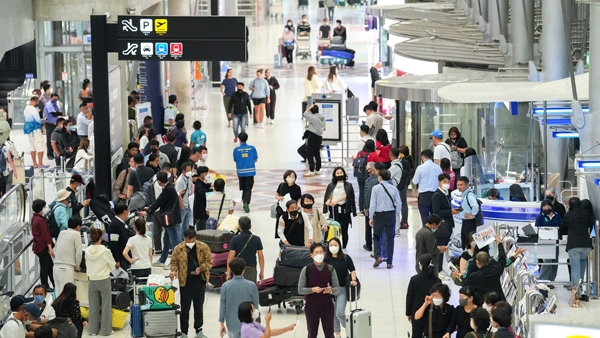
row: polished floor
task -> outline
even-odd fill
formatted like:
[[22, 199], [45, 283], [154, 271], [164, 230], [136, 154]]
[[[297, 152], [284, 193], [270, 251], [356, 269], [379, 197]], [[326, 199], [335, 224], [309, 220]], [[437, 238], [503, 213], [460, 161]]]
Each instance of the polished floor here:
[[[273, 68], [273, 55], [277, 49], [277, 41], [282, 31], [284, 20], [291, 19], [296, 24], [303, 13], [294, 8], [296, 1], [284, 1], [284, 18], [268, 18], [256, 25], [250, 27], [249, 62], [231, 64], [236, 78], [247, 83], [254, 77], [254, 71], [259, 68], [271, 68], [273, 74], [280, 82], [281, 88], [277, 93], [277, 105], [275, 122], [264, 129], [249, 126], [249, 143], [257, 147], [259, 158], [257, 165], [258, 171], [250, 214], [253, 224], [253, 232], [262, 238], [266, 260], [266, 278], [271, 276], [279, 248], [277, 240], [273, 238], [274, 220], [269, 217], [269, 207], [274, 201], [274, 194], [285, 170], [292, 169], [301, 175], [306, 170], [295, 150], [302, 144], [301, 101], [303, 97], [302, 84], [308, 65], [315, 65], [322, 80], [327, 76], [328, 67], [317, 64], [314, 55], [317, 43], [313, 32], [312, 46], [313, 56], [310, 60], [294, 60], [294, 68]], [[420, 227], [415, 198], [411, 198], [409, 215], [410, 230], [404, 230], [396, 240], [394, 269], [372, 268], [373, 259], [362, 248], [364, 241], [364, 217], [354, 218], [349, 237], [348, 253], [354, 260], [362, 286], [362, 294], [357, 306], [372, 311], [373, 337], [406, 337], [411, 327], [405, 315], [405, 300], [408, 281], [414, 273], [414, 235]], [[340, 69], [340, 74], [360, 100], [360, 108], [370, 101], [370, 82], [368, 74], [369, 67], [376, 62], [376, 36], [371, 32], [364, 32], [362, 9], [336, 8], [334, 20], [341, 19], [348, 30], [348, 47], [356, 50], [356, 67]], [[232, 151], [234, 147], [232, 129], [228, 128], [218, 89], [211, 89], [208, 110], [196, 111], [186, 120], [201, 119], [208, 138], [209, 152], [208, 166], [226, 175], [228, 191], [237, 190]], [[210, 338], [218, 337], [219, 290], [211, 287], [207, 292], [204, 307], [204, 334]], [[307, 332], [303, 312], [298, 316], [293, 310], [273, 308], [273, 318], [272, 327], [282, 327], [298, 321], [299, 325], [296, 331], [281, 337], [305, 337]], [[331, 167], [341, 160], [334, 157], [321, 176], [297, 180], [303, 191], [313, 193], [320, 202], [326, 186], [331, 179]], [[585, 303], [583, 309], [569, 309], [566, 305], [568, 294], [562, 287], [557, 287], [553, 292], [559, 296], [559, 311], [563, 313], [579, 313], [598, 308], [595, 301]], [[311, 0], [308, 14], [314, 33], [318, 28], [322, 14], [318, 14], [317, 0]], [[125, 329], [114, 332], [116, 337], [129, 337], [129, 331]], [[351, 128], [350, 140], [357, 141], [359, 137], [356, 128]], [[566, 267], [561, 265], [559, 279], [566, 280]], [[23, 139], [17, 144], [28, 144], [16, 130], [13, 137]], [[244, 214], [241, 206], [236, 206], [235, 214], [240, 216]], [[167, 274], [165, 270], [155, 268], [153, 272]], [[269, 308], [260, 308], [263, 315]]]

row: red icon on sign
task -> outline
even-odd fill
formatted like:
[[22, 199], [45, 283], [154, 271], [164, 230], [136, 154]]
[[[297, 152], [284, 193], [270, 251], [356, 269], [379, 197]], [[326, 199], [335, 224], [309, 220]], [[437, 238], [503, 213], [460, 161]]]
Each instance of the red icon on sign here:
[[170, 52], [171, 56], [181, 56], [183, 53], [183, 47], [182, 43], [170, 43]]

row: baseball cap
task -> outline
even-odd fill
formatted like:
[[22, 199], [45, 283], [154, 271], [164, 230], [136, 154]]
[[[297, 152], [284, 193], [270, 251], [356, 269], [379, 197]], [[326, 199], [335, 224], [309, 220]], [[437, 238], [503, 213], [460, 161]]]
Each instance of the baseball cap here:
[[28, 298], [27, 298], [23, 295], [17, 295], [12, 297], [10, 301], [10, 305], [11, 311], [16, 311], [22, 306], [27, 303], [30, 303], [34, 301], [34, 297]]
[[73, 175], [72, 175], [71, 179], [71, 183], [75, 183], [84, 184], [83, 180], [81, 175], [77, 174]]
[[41, 313], [41, 310], [37, 304], [33, 303], [27, 303], [24, 308], [25, 312], [27, 312], [36, 322], [40, 323], [41, 321], [40, 317]]
[[435, 130], [431, 133], [430, 134], [430, 140], [433, 137], [439, 138], [439, 139], [443, 138], [443, 132], [441, 130], [437, 129]]

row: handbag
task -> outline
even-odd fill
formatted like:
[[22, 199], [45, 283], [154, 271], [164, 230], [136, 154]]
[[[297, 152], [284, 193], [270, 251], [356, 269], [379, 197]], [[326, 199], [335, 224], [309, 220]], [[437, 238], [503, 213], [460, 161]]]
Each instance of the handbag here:
[[[346, 276], [346, 283], [345, 287], [346, 291], [347, 299], [350, 302], [354, 302], [360, 299], [361, 284], [357, 276], [356, 281], [357, 285], [355, 287], [351, 285], [352, 278], [351, 273]], [[343, 256], [347, 266], [347, 262], [346, 255]]]
[[163, 227], [168, 227], [175, 224], [173, 217], [174, 209], [170, 209], [172, 210], [163, 211], [159, 212], [159, 218], [161, 223]]
[[206, 229], [215, 230], [217, 229], [218, 221], [219, 218], [221, 213], [224, 201], [225, 196], [224, 192], [223, 194], [222, 200], [221, 202], [219, 211], [218, 216], [216, 219], [211, 217], [209, 217], [206, 223]]
[[348, 88], [347, 89], [347, 98], [351, 98], [355, 97], [355, 96], [352, 91]]

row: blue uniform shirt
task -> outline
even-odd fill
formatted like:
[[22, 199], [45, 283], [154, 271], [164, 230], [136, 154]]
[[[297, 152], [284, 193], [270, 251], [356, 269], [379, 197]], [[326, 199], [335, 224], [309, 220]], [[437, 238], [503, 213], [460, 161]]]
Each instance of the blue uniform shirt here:
[[203, 131], [199, 129], [194, 131], [191, 136], [190, 141], [191, 142], [190, 147], [193, 149], [197, 148], [201, 146], [204, 146], [206, 142], [206, 135]]
[[258, 155], [255, 147], [246, 143], [241, 143], [241, 145], [237, 147], [233, 150], [233, 158], [236, 164], [237, 173], [238, 177], [246, 177], [255, 176], [256, 174], [255, 162], [257, 161]]
[[418, 185], [418, 193], [431, 192], [435, 192], [438, 187], [438, 176], [443, 173], [439, 166], [431, 160], [427, 160], [419, 166], [417, 168], [414, 175], [413, 179], [413, 183]]

